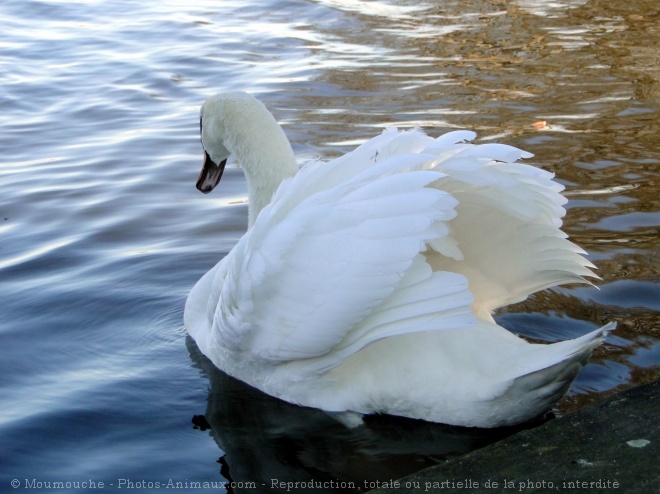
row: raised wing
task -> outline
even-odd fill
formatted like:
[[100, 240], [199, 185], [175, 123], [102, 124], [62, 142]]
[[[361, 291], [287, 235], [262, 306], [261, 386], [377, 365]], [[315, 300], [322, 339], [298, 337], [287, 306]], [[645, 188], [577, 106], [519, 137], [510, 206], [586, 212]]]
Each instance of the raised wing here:
[[449, 234], [448, 222], [454, 218], [457, 201], [449, 194], [428, 185], [444, 177], [436, 171], [424, 170], [435, 157], [411, 152], [420, 150], [432, 140], [419, 132], [400, 133], [389, 131], [340, 159], [325, 164], [313, 163], [280, 187], [269, 206], [262, 211], [253, 226], [232, 251], [217, 274], [213, 291], [219, 299], [213, 321], [214, 333], [222, 345], [236, 351], [245, 351], [272, 362], [326, 357], [323, 366], [332, 366], [354, 351], [380, 338], [408, 332], [469, 326], [473, 323], [470, 305], [472, 298], [464, 276], [448, 273], [434, 273], [420, 254], [426, 247], [426, 242]]
[[312, 370], [328, 369], [363, 347], [379, 339], [417, 331], [465, 328], [475, 324], [475, 315], [491, 321], [491, 310], [523, 299], [535, 291], [566, 282], [584, 282], [583, 276], [593, 276], [580, 248], [569, 242], [559, 228], [564, 212], [560, 186], [547, 171], [514, 162], [531, 155], [508, 145], [488, 144], [477, 146], [462, 143], [475, 137], [471, 131], [452, 132], [434, 140], [418, 131], [398, 132], [392, 128], [350, 153], [329, 163], [309, 163], [299, 174], [284, 182], [248, 232], [205, 283], [210, 292], [208, 317], [213, 327], [212, 335], [222, 346], [275, 362], [293, 361]]

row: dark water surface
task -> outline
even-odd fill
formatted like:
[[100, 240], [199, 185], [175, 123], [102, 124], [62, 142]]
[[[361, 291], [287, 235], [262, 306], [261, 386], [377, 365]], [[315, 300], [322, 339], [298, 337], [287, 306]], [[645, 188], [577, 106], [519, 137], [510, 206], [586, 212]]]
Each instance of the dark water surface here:
[[[249, 90], [264, 100], [282, 123], [302, 164], [311, 157], [335, 157], [389, 125], [422, 126], [433, 136], [458, 127], [477, 131], [482, 141], [506, 142], [535, 153], [535, 163], [556, 173], [570, 199], [564, 230], [590, 253], [602, 279], [593, 287], [567, 287], [539, 294], [499, 314], [501, 323], [515, 332], [546, 342], [578, 336], [613, 319], [620, 327], [598, 351], [555, 412], [566, 413], [623, 388], [653, 380], [660, 375], [659, 203], [660, 123], [660, 8], [655, 0], [457, 1], [264, 0], [180, 2], [5, 0], [0, 5], [0, 343], [0, 492], [36, 487], [49, 492], [46, 482], [92, 481], [113, 492], [132, 485], [155, 493], [171, 482], [246, 482], [233, 492], [286, 491], [271, 480], [361, 481], [394, 478], [495, 440], [511, 431], [465, 430], [383, 417], [369, 420], [365, 427], [350, 431], [322, 412], [294, 407], [262, 395], [220, 374], [200, 355], [182, 327], [183, 303], [193, 283], [232, 247], [245, 230], [247, 212], [243, 172], [231, 167], [216, 193], [204, 197], [193, 188], [200, 163], [198, 107], [209, 94], [224, 90]], [[193, 428], [193, 415], [205, 415], [212, 429]], [[58, 492], [100, 491], [72, 484]], [[189, 492], [222, 492], [224, 488], [198, 489]]]

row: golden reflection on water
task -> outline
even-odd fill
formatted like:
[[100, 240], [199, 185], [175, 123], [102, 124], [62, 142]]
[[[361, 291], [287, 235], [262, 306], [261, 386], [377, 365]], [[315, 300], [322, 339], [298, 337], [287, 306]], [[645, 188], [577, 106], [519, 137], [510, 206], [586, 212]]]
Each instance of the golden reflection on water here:
[[[660, 299], [659, 183], [660, 139], [660, 6], [655, 0], [546, 2], [540, 1], [452, 1], [434, 5], [410, 1], [375, 2], [389, 8], [387, 16], [372, 8], [374, 2], [320, 0], [316, 2], [349, 12], [356, 22], [332, 27], [314, 26], [322, 35], [352, 47], [352, 54], [335, 52], [330, 44], [316, 46], [310, 52], [323, 71], [293, 98], [301, 119], [288, 121], [287, 132], [300, 132], [309, 152], [327, 156], [345, 152], [345, 148], [372, 136], [385, 126], [395, 124], [401, 127], [423, 126], [432, 136], [457, 127], [476, 130], [481, 140], [497, 139], [535, 153], [532, 163], [555, 172], [570, 197], [564, 230], [591, 255], [603, 287], [621, 280], [632, 280], [628, 290], [650, 290]], [[505, 311], [509, 313], [562, 311], [570, 318], [604, 324], [611, 319], [620, 322], [616, 335], [628, 345], [606, 344], [595, 353], [595, 362], [620, 362], [630, 369], [630, 377], [623, 387], [660, 378], [660, 365], [636, 366], [628, 359], [641, 349], [657, 347], [660, 337], [658, 305], [603, 303], [560, 290], [540, 293]], [[564, 400], [559, 410], [566, 411], [611, 393], [583, 392]]]

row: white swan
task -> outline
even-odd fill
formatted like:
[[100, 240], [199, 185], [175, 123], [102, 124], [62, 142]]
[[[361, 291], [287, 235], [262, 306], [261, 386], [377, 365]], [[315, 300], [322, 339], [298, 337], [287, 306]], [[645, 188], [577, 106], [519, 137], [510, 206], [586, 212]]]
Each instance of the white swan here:
[[290, 144], [266, 106], [244, 92], [212, 95], [201, 108], [201, 137], [206, 156], [197, 186], [208, 193], [219, 180], [227, 158], [233, 153], [246, 174], [249, 197], [249, 229], [229, 254], [197, 283], [186, 301], [184, 324], [202, 352], [221, 370], [269, 394], [289, 402], [335, 412], [384, 413], [456, 425], [494, 427], [519, 423], [544, 413], [565, 393], [574, 377], [613, 323], [576, 339], [545, 345], [528, 343], [494, 323], [492, 310], [522, 300], [535, 291], [593, 276], [581, 250], [559, 229], [565, 201], [551, 173], [515, 161], [532, 155], [504, 144], [469, 145], [474, 133], [460, 130], [434, 139], [417, 130], [401, 132], [391, 128], [342, 157], [328, 162], [311, 162], [299, 171]]

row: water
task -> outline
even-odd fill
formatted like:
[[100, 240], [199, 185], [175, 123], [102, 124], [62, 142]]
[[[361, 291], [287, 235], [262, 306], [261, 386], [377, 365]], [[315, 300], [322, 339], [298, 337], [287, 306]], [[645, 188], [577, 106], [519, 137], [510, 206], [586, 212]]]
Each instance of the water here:
[[[316, 156], [335, 157], [388, 125], [423, 126], [433, 135], [457, 128], [474, 129], [482, 140], [506, 142], [534, 152], [536, 163], [556, 173], [570, 198], [565, 230], [590, 253], [602, 278], [598, 287], [567, 287], [538, 294], [498, 315], [502, 324], [535, 340], [550, 341], [577, 336], [612, 319], [621, 325], [595, 355], [556, 411], [563, 414], [623, 388], [657, 379], [660, 360], [658, 264], [658, 139], [659, 119], [658, 12], [655, 0], [470, 2], [323, 0], [266, 0], [177, 2], [5, 0], [0, 6], [0, 289], [3, 305], [0, 315], [0, 483], [4, 492], [13, 478], [24, 488], [51, 481], [90, 481], [110, 492], [132, 486], [156, 492], [169, 482], [247, 482], [233, 492], [277, 491], [271, 480], [335, 479], [347, 482], [394, 478], [511, 433], [464, 430], [383, 417], [370, 420], [367, 427], [350, 432], [321, 412], [293, 407], [255, 393], [213, 369], [186, 336], [181, 319], [187, 290], [243, 235], [247, 214], [245, 183], [240, 169], [228, 168], [220, 188], [207, 197], [193, 189], [199, 166], [198, 107], [209, 94], [222, 90], [248, 90], [263, 99], [283, 125], [301, 162]], [[194, 415], [205, 415], [213, 430], [193, 428]], [[545, 129], [531, 126], [545, 120]]]

